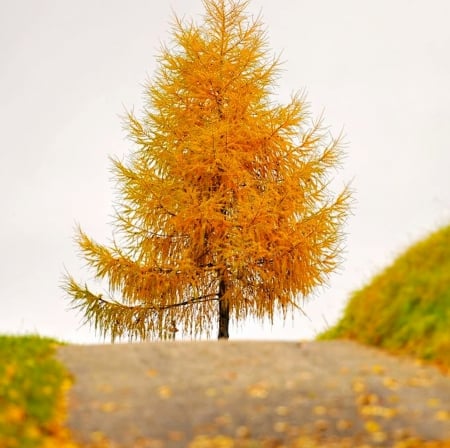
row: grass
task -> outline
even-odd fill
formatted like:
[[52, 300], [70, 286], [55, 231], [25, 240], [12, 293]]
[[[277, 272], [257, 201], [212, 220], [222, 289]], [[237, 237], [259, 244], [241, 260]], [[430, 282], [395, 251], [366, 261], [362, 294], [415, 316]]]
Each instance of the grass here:
[[68, 432], [64, 427], [65, 412], [64, 405], [65, 390], [70, 386], [69, 376], [64, 368], [54, 357], [55, 349], [60, 343], [52, 339], [35, 336], [0, 336], [0, 444], [1, 448], [68, 447], [76, 447], [71, 442]]
[[352, 295], [341, 319], [336, 325], [320, 335], [319, 339], [347, 338], [386, 349], [399, 354], [406, 354], [439, 364], [446, 369], [450, 368], [450, 225], [440, 229], [411, 247], [366, 286]]

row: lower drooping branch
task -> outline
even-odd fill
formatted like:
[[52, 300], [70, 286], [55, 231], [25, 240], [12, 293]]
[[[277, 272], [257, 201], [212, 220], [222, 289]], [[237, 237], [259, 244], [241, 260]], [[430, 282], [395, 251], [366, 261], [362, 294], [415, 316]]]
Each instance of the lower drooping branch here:
[[71, 277], [67, 277], [65, 289], [72, 298], [72, 307], [83, 312], [85, 323], [92, 323], [95, 329], [105, 338], [110, 333], [112, 340], [125, 336], [131, 339], [139, 339], [144, 340], [151, 336], [161, 335], [165, 331], [165, 327], [173, 321], [173, 316], [170, 312], [171, 309], [204, 303], [218, 301], [218, 294], [209, 294], [184, 300], [180, 302], [157, 306], [151, 304], [135, 305], [128, 305], [113, 299], [105, 299], [99, 294], [92, 293], [86, 286], [82, 287], [75, 282]]

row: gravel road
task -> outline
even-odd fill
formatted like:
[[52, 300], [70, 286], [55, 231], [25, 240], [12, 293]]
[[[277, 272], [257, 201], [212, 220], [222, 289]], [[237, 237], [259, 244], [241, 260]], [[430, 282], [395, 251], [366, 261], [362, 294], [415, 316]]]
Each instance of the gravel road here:
[[413, 360], [391, 356], [382, 351], [348, 341], [306, 342], [274, 342], [218, 341], [182, 342], [173, 341], [146, 343], [105, 345], [69, 345], [59, 349], [58, 356], [74, 376], [75, 382], [69, 394], [69, 426], [78, 440], [84, 444], [107, 437], [110, 447], [180, 447], [213, 446], [199, 443], [206, 437], [223, 436], [222, 441], [233, 439], [238, 447], [250, 440], [264, 441], [261, 446], [294, 446], [301, 436], [308, 434], [322, 446], [335, 440], [349, 447], [365, 446], [390, 447], [412, 438], [449, 442], [431, 446], [450, 446], [450, 378], [433, 367], [421, 365]]

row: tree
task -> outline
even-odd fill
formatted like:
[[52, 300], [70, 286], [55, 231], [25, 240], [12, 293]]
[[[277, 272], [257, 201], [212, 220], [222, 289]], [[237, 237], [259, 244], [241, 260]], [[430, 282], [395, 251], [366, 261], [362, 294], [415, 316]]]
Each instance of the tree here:
[[301, 300], [326, 280], [339, 261], [342, 229], [348, 210], [349, 192], [347, 188], [335, 196], [329, 193], [329, 170], [338, 164], [341, 154], [340, 138], [334, 140], [319, 122], [311, 123], [303, 96], [295, 95], [287, 105], [276, 104], [271, 97], [279, 73], [279, 61], [267, 57], [267, 40], [261, 21], [245, 13], [249, 1], [227, 0], [203, 0], [205, 11], [202, 25], [174, 19], [172, 45], [162, 48], [157, 73], [144, 89], [147, 102], [140, 120], [131, 112], [125, 119], [135, 148], [126, 163], [114, 159], [113, 164], [120, 200], [116, 213], [114, 239], [110, 247], [95, 242], [79, 229], [77, 240], [83, 256], [99, 280], [106, 282], [109, 297], [105, 298], [66, 275], [64, 287], [76, 308], [104, 335], [142, 339], [164, 336], [174, 324], [180, 332], [194, 337], [219, 327], [218, 338], [228, 338], [229, 318], [240, 321], [251, 315], [261, 320], [281, 311], [284, 316], [298, 308]]

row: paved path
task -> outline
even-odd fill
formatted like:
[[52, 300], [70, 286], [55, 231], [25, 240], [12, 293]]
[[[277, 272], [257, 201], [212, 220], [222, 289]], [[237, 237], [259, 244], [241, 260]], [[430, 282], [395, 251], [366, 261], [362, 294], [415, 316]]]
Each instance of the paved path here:
[[352, 448], [361, 445], [391, 447], [401, 440], [415, 437], [425, 440], [450, 440], [450, 377], [442, 375], [435, 368], [422, 366], [412, 360], [395, 358], [379, 350], [344, 341], [291, 343], [287, 342], [206, 341], [202, 342], [164, 342], [91, 346], [67, 346], [60, 348], [58, 356], [75, 376], [75, 383], [70, 393], [69, 426], [80, 441], [86, 443], [103, 433], [110, 441], [110, 447], [185, 447], [202, 436], [223, 435], [238, 440], [252, 439], [266, 441], [266, 446], [289, 446], [303, 434], [312, 434], [315, 439], [323, 442], [337, 438]]

